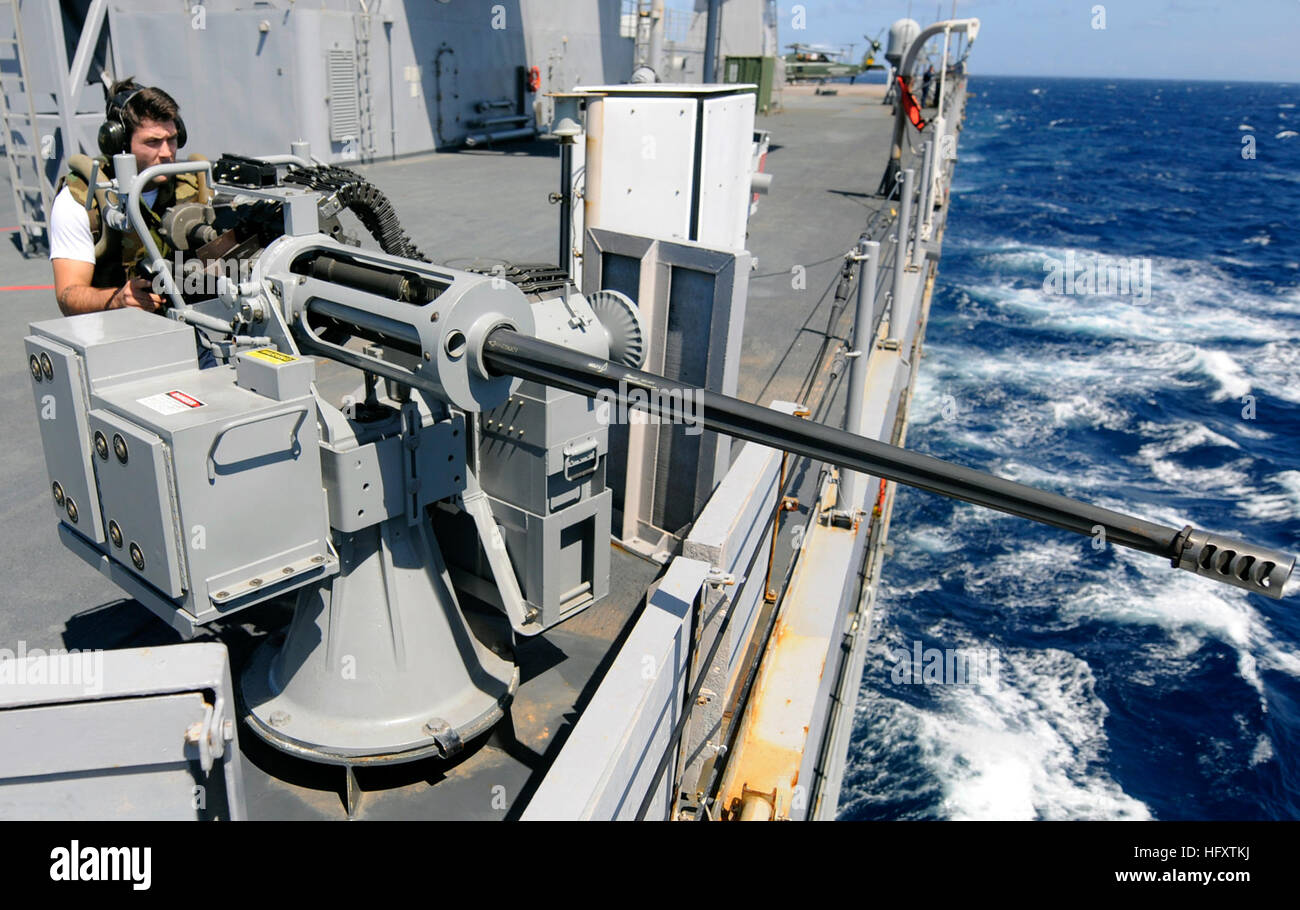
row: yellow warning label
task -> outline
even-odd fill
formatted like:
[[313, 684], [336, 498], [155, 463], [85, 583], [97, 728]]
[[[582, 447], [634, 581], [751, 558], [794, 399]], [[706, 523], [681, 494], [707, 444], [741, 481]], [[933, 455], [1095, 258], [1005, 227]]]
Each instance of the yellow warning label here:
[[287, 363], [296, 361], [298, 358], [280, 352], [274, 349], [267, 348], [246, 352], [246, 356], [254, 357], [275, 364]]

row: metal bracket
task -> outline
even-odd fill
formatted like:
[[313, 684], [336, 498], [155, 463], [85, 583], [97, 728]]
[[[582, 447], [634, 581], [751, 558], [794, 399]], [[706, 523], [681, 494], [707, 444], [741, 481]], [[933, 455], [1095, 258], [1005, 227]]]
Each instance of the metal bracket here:
[[225, 742], [233, 740], [234, 736], [233, 719], [225, 718], [210, 704], [205, 704], [204, 719], [191, 725], [186, 733], [186, 741], [198, 747], [200, 766], [205, 774], [211, 773], [216, 761], [225, 755]]
[[418, 506], [421, 478], [417, 469], [420, 431], [423, 425], [418, 403], [409, 400], [401, 405], [401, 417], [403, 436], [404, 458], [404, 479], [406, 506], [406, 515], [408, 526], [414, 526], [423, 519], [423, 511]]
[[740, 797], [734, 799], [730, 808], [730, 815], [734, 818], [741, 818], [745, 805], [752, 800], [760, 800], [767, 803], [771, 806], [771, 814], [768, 820], [777, 820], [780, 807], [777, 787], [766, 792], [753, 789], [743, 784]]
[[590, 438], [581, 443], [572, 442], [565, 444], [562, 451], [564, 456], [563, 475], [567, 481], [573, 481], [595, 472], [599, 464], [598, 451], [598, 439]]
[[579, 313], [570, 301], [570, 296], [566, 293], [562, 300], [564, 306], [569, 314], [568, 325], [573, 328], [581, 328], [592, 323], [592, 318]]
[[342, 202], [338, 199], [338, 194], [334, 193], [324, 198], [319, 204], [318, 209], [322, 218], [327, 218], [335, 214], [343, 208]]
[[490, 501], [482, 489], [475, 473], [467, 467], [466, 485], [461, 495], [461, 506], [473, 519], [506, 614], [514, 630], [521, 635], [532, 636], [541, 631], [537, 610], [525, 601], [514, 567], [491, 509]]
[[734, 586], [737, 582], [736, 576], [732, 573], [723, 572], [720, 568], [712, 567], [706, 577], [705, 582], [716, 587], [730, 586]]
[[440, 718], [433, 718], [425, 724], [423, 729], [426, 734], [433, 738], [442, 759], [450, 758], [463, 750], [464, 744], [455, 730], [444, 720]]
[[[101, 187], [98, 181], [99, 169], [99, 161], [96, 159], [93, 161], [85, 204], [85, 209], [88, 213], [94, 204], [96, 193]], [[104, 188], [111, 188], [111, 184], [107, 184]]]

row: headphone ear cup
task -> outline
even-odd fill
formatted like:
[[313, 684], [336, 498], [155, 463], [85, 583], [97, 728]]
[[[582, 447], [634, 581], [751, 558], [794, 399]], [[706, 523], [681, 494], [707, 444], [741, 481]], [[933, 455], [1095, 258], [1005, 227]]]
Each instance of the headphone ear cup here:
[[111, 160], [113, 156], [120, 153], [124, 150], [125, 128], [122, 123], [112, 120], [108, 120], [99, 128], [97, 139], [101, 152]]
[[182, 147], [186, 144], [187, 138], [187, 131], [183, 120], [178, 114], [174, 121], [177, 133], [177, 144], [178, 148]]

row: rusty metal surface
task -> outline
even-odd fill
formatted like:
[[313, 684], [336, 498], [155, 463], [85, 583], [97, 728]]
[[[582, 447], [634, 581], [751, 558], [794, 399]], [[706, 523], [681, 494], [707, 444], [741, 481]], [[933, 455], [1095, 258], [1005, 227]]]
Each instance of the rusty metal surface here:
[[866, 527], [842, 528], [813, 522], [805, 536], [799, 562], [783, 601], [771, 642], [742, 724], [742, 732], [722, 786], [720, 805], [730, 811], [741, 804], [746, 789], [766, 793], [776, 790], [774, 818], [790, 817], [792, 805], [806, 798], [807, 786], [800, 788], [799, 770], [808, 746], [810, 721], [821, 709], [817, 702], [830, 646], [837, 640], [836, 620], [857, 534], [866, 534]]

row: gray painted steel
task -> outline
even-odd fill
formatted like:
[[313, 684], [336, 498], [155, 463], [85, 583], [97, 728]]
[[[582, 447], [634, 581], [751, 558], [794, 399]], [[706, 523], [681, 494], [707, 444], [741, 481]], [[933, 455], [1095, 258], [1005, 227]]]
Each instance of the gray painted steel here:
[[902, 170], [902, 184], [898, 216], [895, 226], [895, 254], [890, 317], [891, 335], [901, 342], [910, 330], [916, 304], [915, 288], [905, 287], [905, 280], [911, 271], [908, 260], [909, 229], [913, 194], [915, 185], [913, 168]]
[[[122, 528], [125, 546], [108, 543], [107, 555], [175, 601], [174, 612], [161, 616], [182, 630], [253, 604], [318, 576], [330, 563], [324, 496], [321, 491], [314, 399], [307, 393], [279, 402], [236, 385], [236, 366], [203, 371], [192, 368], [158, 376], [110, 383], [89, 369], [91, 431], [100, 430], [113, 442], [107, 453], [85, 453], [97, 472], [101, 501]], [[128, 309], [67, 319], [76, 326], [134, 321]], [[146, 557], [137, 562], [129, 545], [137, 540]], [[116, 435], [122, 435], [127, 452], [125, 460], [116, 450]]]
[[407, 762], [430, 755], [453, 756], [501, 719], [506, 701], [518, 686], [518, 669], [492, 649], [503, 650], [505, 642], [483, 642], [469, 630], [427, 521], [409, 525], [403, 513], [375, 527], [336, 537], [341, 565], [338, 577], [324, 586], [313, 586], [299, 592], [292, 623], [283, 642], [267, 641], [242, 674], [242, 694], [254, 732], [282, 750], [312, 760], [345, 765]]
[[[693, 243], [658, 240], [590, 227], [586, 240], [584, 288], [589, 294], [599, 288], [615, 289], [637, 302], [647, 327], [647, 358], [643, 368], [680, 383], [734, 395], [738, 382], [750, 259], [748, 252], [715, 250]], [[711, 432], [679, 425], [637, 422], [611, 428], [610, 483], [615, 490], [616, 534], [628, 547], [651, 556], [662, 551], [669, 539], [699, 512], [730, 466], [730, 440]]]
[[23, 747], [0, 749], [0, 819], [87, 820], [168, 819], [245, 819], [241, 757], [236, 732], [230, 669], [224, 644], [204, 643], [159, 648], [32, 655], [0, 655], [0, 742]]
[[[722, 744], [722, 722], [724, 709], [734, 694], [744, 655], [751, 642], [767, 587], [766, 562], [760, 554], [749, 577], [743, 574], [757, 550], [766, 553], [773, 545], [773, 528], [768, 519], [777, 501], [784, 452], [748, 442], [696, 521], [683, 545], [683, 555], [706, 562], [716, 571], [730, 576], [727, 586], [707, 587], [702, 605], [701, 626], [695, 646], [697, 661], [710, 651], [727, 612], [734, 613], [713, 662], [708, 667], [693, 666], [694, 678], [703, 672], [706, 677], [681, 745], [682, 769], [679, 775], [681, 792], [688, 801], [698, 799], [702, 769]], [[772, 402], [772, 409], [792, 414], [799, 406], [789, 402]], [[728, 609], [719, 609], [726, 597]]]
[[[505, 404], [482, 415], [478, 455], [482, 488], [489, 494], [507, 551], [518, 571], [520, 587], [541, 628], [549, 627], [608, 594], [608, 549], [597, 543], [608, 539], [613, 498], [604, 486], [609, 433], [591, 399], [525, 382]], [[480, 567], [476, 574], [487, 575]]]
[[[633, 819], [682, 710], [687, 683], [692, 615], [711, 568], [705, 562], [679, 557], [673, 560], [565, 745], [521, 817], [526, 820]], [[661, 793], [647, 811], [646, 819], [667, 819], [671, 802], [671, 777], [665, 775], [660, 784]]]
[[[479, 3], [385, 2], [369, 18], [369, 48], [359, 36], [366, 17], [358, 3], [342, 0], [262, 8], [244, 6], [234, 0], [209, 0], [202, 28], [194, 28], [195, 18], [167, 0], [144, 0], [110, 11], [112, 42], [119, 69], [136, 74], [138, 81], [166, 86], [186, 110], [205, 114], [188, 118], [194, 148], [208, 149], [238, 134], [249, 149], [281, 149], [298, 137], [309, 141], [323, 159], [333, 162], [410, 154], [454, 146], [470, 134], [481, 103], [503, 98], [532, 117], [531, 102], [549, 91], [565, 91], [582, 81], [617, 81], [631, 72], [633, 41], [618, 35], [621, 0], [503, 0], [498, 4]], [[517, 68], [537, 66], [542, 80], [540, 92], [519, 98]], [[181, 49], [174, 57], [161, 57], [153, 51], [160, 43]], [[216, 72], [240, 74], [237, 84], [206, 77]], [[231, 95], [260, 99], [258, 105], [230, 104]], [[361, 77], [369, 55], [369, 79]]]

